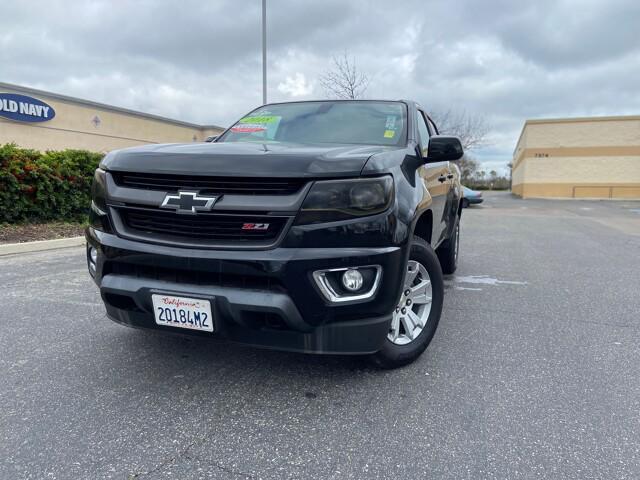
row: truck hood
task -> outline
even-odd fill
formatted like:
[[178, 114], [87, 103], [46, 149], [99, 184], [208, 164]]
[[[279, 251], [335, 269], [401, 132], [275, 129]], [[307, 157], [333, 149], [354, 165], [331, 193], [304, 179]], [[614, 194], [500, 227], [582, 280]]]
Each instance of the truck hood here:
[[148, 145], [114, 151], [105, 156], [100, 167], [113, 171], [198, 175], [257, 177], [311, 177], [334, 176], [358, 176], [370, 156], [397, 147], [350, 145], [307, 145], [278, 143], [272, 144], [250, 143], [220, 143], [168, 144]]

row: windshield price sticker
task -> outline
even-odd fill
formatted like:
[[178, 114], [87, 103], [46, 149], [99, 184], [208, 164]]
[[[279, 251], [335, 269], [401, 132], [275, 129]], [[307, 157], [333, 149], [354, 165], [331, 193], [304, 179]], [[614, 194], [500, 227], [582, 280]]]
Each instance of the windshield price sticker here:
[[383, 134], [384, 138], [394, 138], [396, 131], [397, 125], [396, 120], [397, 122], [397, 117], [393, 115], [388, 115], [386, 119], [384, 135]]
[[272, 123], [280, 120], [280, 116], [251, 116], [243, 118], [238, 123], [246, 123], [267, 124]]
[[232, 132], [237, 133], [244, 133], [267, 132], [267, 136], [273, 136], [269, 133], [275, 133], [276, 128], [277, 129], [281, 119], [281, 116], [269, 115], [254, 115], [252, 116], [244, 117], [235, 125], [231, 129]]
[[396, 128], [396, 117], [392, 115], [388, 115], [387, 118], [385, 126], [386, 129], [391, 130], [395, 130]]
[[231, 128], [231, 132], [242, 133], [249, 133], [266, 131], [266, 126], [261, 124], [239, 124]]
[[281, 117], [279, 116], [255, 115], [257, 116], [249, 116], [241, 119], [231, 130], [232, 132], [241, 133], [245, 133], [262, 132], [267, 130], [271, 127], [276, 128], [280, 121]]

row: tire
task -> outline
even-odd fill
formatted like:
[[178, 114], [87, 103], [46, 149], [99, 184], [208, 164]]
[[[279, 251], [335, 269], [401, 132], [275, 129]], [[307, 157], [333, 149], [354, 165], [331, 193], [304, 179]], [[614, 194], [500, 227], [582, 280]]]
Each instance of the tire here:
[[462, 201], [462, 208], [469, 208], [470, 204], [469, 200], [465, 198], [463, 198]]
[[[390, 327], [390, 332], [380, 351], [372, 356], [372, 360], [377, 366], [388, 369], [397, 368], [411, 363], [421, 355], [430, 343], [436, 331], [441, 316], [444, 296], [444, 285], [442, 272], [438, 258], [431, 246], [425, 241], [418, 237], [413, 237], [407, 269], [416, 264], [421, 265], [426, 271], [429, 277], [431, 289], [431, 300], [428, 315], [425, 311], [426, 321], [417, 335], [406, 344], [399, 344], [399, 338], [392, 342], [394, 321], [398, 326], [401, 322], [395, 318], [400, 313], [394, 313], [394, 319]], [[420, 274], [416, 278], [418, 288], [424, 279]], [[411, 309], [422, 309], [417, 299]], [[403, 288], [409, 279], [409, 271], [403, 279]], [[402, 303], [405, 298], [403, 290], [400, 300]], [[399, 326], [398, 331], [403, 330]]]
[[443, 274], [447, 275], [455, 273], [458, 264], [459, 248], [460, 226], [460, 217], [458, 216], [456, 220], [451, 237], [444, 242], [437, 250], [437, 255], [439, 259]]

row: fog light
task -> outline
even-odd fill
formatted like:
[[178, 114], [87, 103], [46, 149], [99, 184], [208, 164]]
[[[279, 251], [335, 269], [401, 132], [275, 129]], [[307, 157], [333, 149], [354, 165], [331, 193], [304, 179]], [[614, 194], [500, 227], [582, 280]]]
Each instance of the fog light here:
[[363, 277], [361, 273], [357, 270], [352, 269], [348, 269], [343, 273], [342, 278], [342, 283], [345, 288], [350, 291], [354, 292], [362, 288], [363, 282]]
[[366, 301], [372, 298], [376, 292], [380, 283], [382, 275], [382, 267], [379, 265], [365, 265], [367, 266], [342, 267], [323, 270], [318, 270], [313, 272], [313, 278], [321, 294], [331, 303], [344, 303]]

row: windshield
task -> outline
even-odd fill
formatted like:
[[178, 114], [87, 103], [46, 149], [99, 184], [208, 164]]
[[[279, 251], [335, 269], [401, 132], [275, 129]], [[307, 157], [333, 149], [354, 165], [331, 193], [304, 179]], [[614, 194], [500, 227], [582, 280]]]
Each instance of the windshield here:
[[268, 105], [255, 110], [240, 120], [223, 135], [219, 141], [226, 142], [252, 142], [269, 143], [273, 142], [351, 144], [400, 146], [406, 144], [406, 108], [404, 104], [397, 102], [369, 101], [326, 101], [322, 102], [305, 102]]

